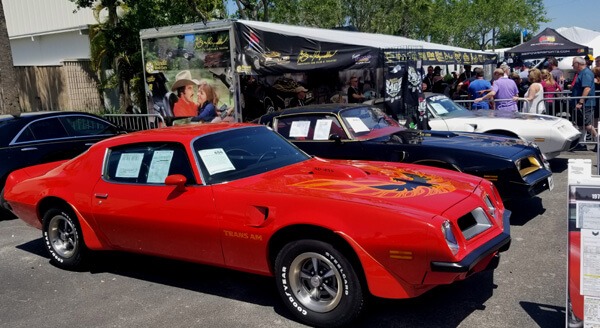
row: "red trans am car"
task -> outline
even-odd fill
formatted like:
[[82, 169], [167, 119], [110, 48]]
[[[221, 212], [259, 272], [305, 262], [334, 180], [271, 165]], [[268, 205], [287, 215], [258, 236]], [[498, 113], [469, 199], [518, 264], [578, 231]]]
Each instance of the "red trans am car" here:
[[80, 269], [96, 250], [114, 250], [141, 253], [219, 266], [274, 277], [283, 302], [300, 321], [315, 326], [339, 326], [352, 322], [360, 313], [368, 294], [386, 298], [406, 298], [418, 296], [436, 286], [464, 279], [474, 273], [497, 267], [500, 253], [510, 246], [509, 220], [510, 211], [506, 210], [493, 184], [481, 178], [447, 170], [411, 164], [320, 159], [309, 156], [265, 126], [246, 124], [207, 124], [179, 126], [138, 132], [109, 139], [94, 145], [85, 153], [72, 160], [35, 166], [12, 172], [6, 184], [5, 197], [13, 212], [28, 224], [41, 229], [52, 263], [64, 269]]

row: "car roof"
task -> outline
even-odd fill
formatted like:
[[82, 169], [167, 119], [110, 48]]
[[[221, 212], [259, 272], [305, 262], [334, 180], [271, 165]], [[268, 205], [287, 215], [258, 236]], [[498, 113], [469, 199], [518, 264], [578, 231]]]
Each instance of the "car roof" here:
[[266, 128], [266, 126], [248, 123], [190, 123], [167, 127], [140, 131], [117, 136], [100, 142], [99, 144], [109, 147], [129, 143], [144, 142], [167, 141], [173, 141], [177, 142], [188, 143], [200, 136], [233, 129], [249, 127], [257, 127]]
[[301, 113], [311, 112], [318, 113], [336, 113], [336, 114], [342, 110], [350, 108], [365, 107], [370, 106], [363, 104], [343, 104], [336, 103], [332, 104], [318, 104], [292, 108], [287, 109], [277, 112], [277, 115], [283, 115]]
[[58, 116], [67, 115], [82, 115], [99, 117], [99, 116], [92, 114], [84, 112], [68, 111], [39, 111], [37, 112], [25, 112], [14, 114], [6, 114], [0, 115], [0, 122], [9, 121], [13, 121], [22, 120], [28, 122], [38, 118]]
[[0, 144], [7, 145], [21, 129], [31, 122], [37, 119], [49, 117], [76, 116], [82, 116], [93, 117], [99, 120], [103, 120], [108, 124], [114, 125], [114, 124], [94, 114], [84, 112], [68, 111], [40, 111], [38, 112], [25, 112], [21, 113], [0, 115]]

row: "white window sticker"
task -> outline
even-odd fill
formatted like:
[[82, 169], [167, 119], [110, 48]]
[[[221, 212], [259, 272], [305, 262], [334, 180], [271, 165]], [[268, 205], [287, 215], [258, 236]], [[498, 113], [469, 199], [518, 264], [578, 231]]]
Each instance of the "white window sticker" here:
[[585, 229], [591, 229], [600, 230], [600, 203], [594, 202], [578, 201], [576, 204], [576, 217], [577, 227]]
[[359, 117], [348, 117], [346, 119], [354, 131], [356, 133], [365, 132], [370, 131], [370, 130]]
[[444, 106], [438, 103], [430, 103], [434, 110], [437, 114], [444, 114], [448, 113], [448, 112]]
[[144, 155], [143, 153], [123, 153], [120, 157], [116, 172], [116, 177], [121, 178], [137, 178], [139, 174], [142, 162]]
[[580, 290], [582, 295], [600, 297], [600, 230], [585, 229], [581, 229], [580, 252], [581, 250], [580, 271]]
[[164, 151], [155, 151], [152, 158], [149, 169], [147, 181], [149, 183], [163, 183], [168, 175], [174, 152], [173, 150], [168, 150]]
[[584, 296], [584, 323], [585, 323], [584, 327], [600, 327], [600, 298], [594, 297]]
[[289, 135], [289, 137], [304, 137], [308, 136], [309, 129], [310, 125], [310, 121], [293, 121], [291, 125]]
[[198, 153], [202, 160], [210, 175], [228, 171], [235, 170], [234, 166], [231, 162], [222, 148], [211, 149], [199, 150]]
[[333, 120], [331, 119], [320, 119], [316, 121], [316, 124], [314, 133], [313, 140], [328, 140]]

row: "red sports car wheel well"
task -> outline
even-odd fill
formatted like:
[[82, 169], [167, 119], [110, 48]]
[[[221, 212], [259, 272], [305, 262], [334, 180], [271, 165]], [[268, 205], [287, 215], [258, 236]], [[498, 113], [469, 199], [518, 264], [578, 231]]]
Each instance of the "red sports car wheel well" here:
[[67, 211], [72, 212], [72, 209], [70, 205], [65, 201], [59, 198], [53, 197], [50, 197], [43, 199], [38, 206], [38, 219], [42, 222], [45, 213], [49, 210], [53, 208], [61, 208]]
[[351, 246], [342, 238], [331, 231], [321, 227], [305, 225], [297, 225], [295, 226], [290, 226], [280, 230], [273, 235], [269, 242], [268, 250], [269, 262], [272, 272], [275, 260], [279, 252], [286, 244], [297, 240], [308, 239], [322, 241], [330, 244], [348, 258], [354, 268], [359, 274], [362, 285], [367, 286], [364, 272], [360, 261]]

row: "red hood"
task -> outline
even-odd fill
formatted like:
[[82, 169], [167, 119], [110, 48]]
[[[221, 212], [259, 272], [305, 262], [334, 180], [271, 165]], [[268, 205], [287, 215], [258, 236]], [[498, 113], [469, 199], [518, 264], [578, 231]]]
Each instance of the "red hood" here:
[[442, 213], [447, 209], [470, 195], [480, 182], [480, 178], [452, 171], [417, 165], [401, 164], [385, 162], [341, 161], [316, 158], [279, 170], [267, 173], [255, 187], [259, 190], [268, 190], [275, 193], [299, 195], [342, 200], [349, 200], [375, 206], [413, 208], [436, 214]]

